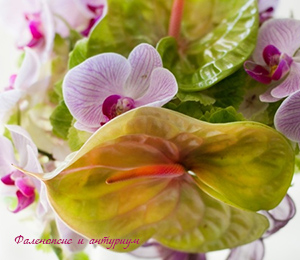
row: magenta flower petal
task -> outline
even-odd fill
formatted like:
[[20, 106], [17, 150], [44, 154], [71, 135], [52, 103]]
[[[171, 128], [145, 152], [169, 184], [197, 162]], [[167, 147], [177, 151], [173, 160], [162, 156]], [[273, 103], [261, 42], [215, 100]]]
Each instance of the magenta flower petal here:
[[274, 122], [276, 129], [278, 130], [291, 140], [296, 142], [300, 142], [300, 91], [298, 91], [284, 100], [284, 101], [281, 105], [277, 111], [275, 115]]
[[18, 205], [17, 205], [16, 209], [15, 209], [11, 212], [16, 213], [17, 213], [22, 210], [29, 206], [33, 203], [35, 199], [35, 195], [28, 197], [24, 195], [21, 191], [17, 191], [16, 193], [18, 201]]
[[12, 173], [8, 174], [2, 177], [1, 179], [2, 183], [6, 184], [4, 185], [8, 185], [10, 186], [15, 185], [15, 182], [11, 177], [12, 174], [10, 174]]
[[105, 122], [107, 120], [102, 111], [102, 105], [105, 99], [109, 96], [117, 94], [123, 96], [123, 87], [131, 71], [130, 63], [121, 55], [112, 53], [105, 53], [90, 58], [68, 72], [64, 80], [63, 87], [63, 91], [65, 102], [74, 118], [81, 123], [81, 124], [90, 128], [99, 128], [101, 122]]
[[262, 240], [257, 240], [253, 242], [249, 244], [248, 244], [232, 249], [230, 254], [227, 259], [228, 260], [262, 260], [264, 256], [264, 245]]
[[289, 74], [285, 80], [271, 91], [271, 95], [276, 98], [283, 98], [296, 92], [299, 90], [300, 90], [300, 72], [299, 74], [300, 68], [300, 64], [295, 62], [294, 61], [291, 65]]
[[280, 57], [281, 53], [274, 45], [269, 45], [265, 47], [263, 51], [263, 57], [265, 62], [268, 66], [272, 66], [278, 64], [278, 61]]
[[154, 47], [148, 44], [141, 44], [136, 47], [133, 50], [130, 54], [128, 58], [132, 68], [132, 71], [125, 85], [124, 92], [125, 95], [130, 97], [134, 99], [137, 99], [144, 95], [148, 88], [150, 83], [150, 77], [152, 72], [155, 68], [162, 67], [162, 62], [161, 58], [159, 54]]
[[282, 59], [279, 63], [278, 66], [274, 72], [272, 76], [272, 79], [275, 80], [280, 80], [282, 78], [289, 72], [290, 68], [290, 67], [286, 60]]
[[148, 89], [144, 95], [135, 101], [135, 106], [141, 106], [145, 105], [158, 107], [163, 105], [172, 99], [176, 95], [178, 88], [176, 80], [174, 76], [171, 72], [166, 69], [162, 68], [157, 68], [153, 70], [150, 79], [150, 85]]
[[253, 78], [258, 81], [264, 84], [269, 84], [272, 80], [270, 76], [270, 73], [266, 68], [251, 61], [246, 61], [244, 64], [244, 68], [247, 73]]
[[31, 186], [30, 182], [27, 177], [23, 177], [25, 178], [20, 178], [15, 181], [16, 187], [21, 191], [23, 195], [27, 197], [31, 197], [34, 196], [35, 191], [34, 193], [35, 188], [32, 186]]
[[265, 47], [269, 45], [274, 45], [281, 53], [285, 53], [291, 57], [293, 56], [300, 46], [299, 37], [300, 39], [300, 21], [293, 19], [276, 19], [270, 20], [265, 22], [262, 26], [259, 31], [256, 50], [254, 50], [253, 57], [254, 62], [262, 65], [265, 64], [264, 57], [263, 59], [262, 53]]

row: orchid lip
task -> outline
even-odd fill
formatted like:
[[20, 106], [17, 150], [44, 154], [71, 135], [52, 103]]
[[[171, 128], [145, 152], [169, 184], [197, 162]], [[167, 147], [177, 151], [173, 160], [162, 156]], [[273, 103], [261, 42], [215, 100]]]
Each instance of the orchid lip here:
[[122, 97], [119, 95], [111, 95], [104, 100], [102, 108], [102, 113], [110, 119], [111, 119], [117, 116], [134, 108], [134, 101], [132, 98], [126, 97]]

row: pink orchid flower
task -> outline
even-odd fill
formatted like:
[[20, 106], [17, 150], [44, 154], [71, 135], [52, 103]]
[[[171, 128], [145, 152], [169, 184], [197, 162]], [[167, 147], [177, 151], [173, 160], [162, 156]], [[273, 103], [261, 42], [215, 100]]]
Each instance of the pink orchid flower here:
[[0, 21], [3, 25], [16, 39], [16, 44], [19, 49], [26, 47], [32, 48], [42, 56], [48, 56], [52, 50], [53, 42], [55, 34], [53, 17], [46, 2], [42, 0], [26, 0], [22, 1], [14, 0], [9, 1], [1, 0], [0, 3]]
[[300, 21], [289, 19], [278, 19], [265, 22], [260, 29], [257, 42], [257, 46], [253, 54], [253, 61], [246, 61], [244, 65], [246, 72], [254, 79], [264, 84], [268, 84], [272, 83], [267, 91], [260, 96], [261, 101], [266, 102], [275, 102], [294, 93], [300, 89], [300, 63], [299, 56], [297, 51], [300, 46]]
[[[14, 165], [28, 171], [34, 171], [38, 173], [42, 173], [42, 169], [38, 159], [38, 150], [28, 133], [28, 132], [21, 127], [16, 125], [7, 125], [6, 127], [10, 132], [12, 137], [13, 143], [4, 136], [0, 136], [0, 171], [1, 175], [2, 190], [6, 190], [6, 194], [12, 196], [16, 196], [18, 201], [17, 207], [11, 211], [14, 213], [18, 213], [34, 203], [37, 192], [39, 195], [39, 199], [37, 209], [38, 218], [48, 219], [50, 214], [54, 216], [61, 237], [77, 240], [84, 239], [86, 243], [88, 241], [80, 235], [68, 228], [65, 223], [61, 221], [53, 211], [49, 205], [46, 193], [46, 190], [43, 183], [36, 179], [26, 175], [14, 167]], [[82, 251], [86, 244], [75, 244], [66, 245], [68, 250], [73, 251]], [[15, 155], [14, 150], [16, 150], [18, 154], [18, 160]]]
[[68, 72], [64, 80], [63, 87], [63, 91], [65, 102], [74, 118], [77, 120], [75, 127], [81, 130], [93, 132], [110, 120], [119, 115], [134, 108], [142, 106], [153, 106], [160, 107], [172, 99], [177, 92], [178, 88], [176, 80], [172, 73], [162, 67], [162, 60], [155, 48], [148, 44], [139, 44], [129, 55], [128, 60], [119, 54], [111, 53], [104, 53], [90, 58]]
[[20, 68], [18, 73], [11, 76], [9, 82], [8, 86], [0, 93], [0, 122], [5, 122], [10, 115], [11, 110], [15, 107], [18, 102], [27, 96], [31, 96], [31, 106], [41, 101], [48, 85], [49, 78], [44, 76], [43, 65], [40, 61], [36, 53], [31, 48], [25, 47], [25, 57]]
[[274, 124], [277, 130], [284, 134], [285, 136], [291, 140], [299, 143], [300, 145], [300, 90], [299, 90], [285, 99], [276, 112], [274, 119]]
[[259, 12], [260, 24], [261, 24], [273, 17], [273, 15], [278, 5], [279, 1], [280, 0], [258, 0], [258, 6]]
[[70, 28], [78, 31], [84, 36], [88, 36], [90, 32], [99, 22], [105, 15], [107, 11], [107, 0], [63, 0], [65, 1], [57, 0], [48, 0], [49, 5], [52, 12], [54, 16], [55, 22], [55, 26], [56, 32], [60, 34], [63, 38], [69, 36]]
[[287, 194], [278, 206], [272, 210], [268, 211], [262, 211], [261, 213], [267, 217], [271, 226], [268, 229], [261, 238], [255, 241], [245, 245], [232, 249], [227, 259], [225, 260], [263, 260], [265, 251], [264, 240], [275, 233], [288, 224], [288, 223], [294, 216], [296, 212], [296, 207], [291, 197]]
[[[8, 186], [12, 186], [18, 200], [18, 204], [16, 208], [12, 212], [16, 213], [24, 209], [30, 205], [35, 201], [35, 192], [36, 186], [40, 186], [38, 182], [34, 179], [25, 175], [25, 174], [15, 168], [13, 165], [15, 165], [25, 169], [29, 171], [35, 170], [38, 172], [43, 172], [37, 158], [38, 153], [37, 149], [35, 145], [28, 134], [25, 130], [18, 126], [12, 125], [8, 125], [7, 128], [10, 132], [14, 143], [14, 147], [12, 144], [6, 137], [0, 135], [0, 142], [1, 146], [0, 167], [2, 176], [0, 181], [4, 184]], [[17, 150], [19, 159], [17, 160], [14, 153], [14, 148]]]

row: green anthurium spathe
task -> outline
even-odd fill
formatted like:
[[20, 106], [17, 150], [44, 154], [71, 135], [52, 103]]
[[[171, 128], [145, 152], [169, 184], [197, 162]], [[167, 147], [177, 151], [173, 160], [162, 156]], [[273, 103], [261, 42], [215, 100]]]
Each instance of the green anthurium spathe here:
[[[142, 107], [130, 111], [112, 120], [95, 132], [79, 151], [69, 156], [61, 167], [52, 172], [38, 177], [46, 184], [50, 203], [62, 220], [73, 229], [90, 239], [100, 239], [105, 237], [120, 243], [112, 246], [106, 241], [103, 246], [120, 252], [133, 250], [151, 238], [170, 248], [191, 252], [204, 252], [234, 247], [248, 243], [260, 237], [269, 225], [267, 219], [255, 211], [273, 209], [283, 198], [291, 182], [294, 169], [294, 153], [292, 147], [282, 135], [273, 129], [255, 122], [237, 122], [225, 124], [211, 124], [194, 119], [173, 111], [161, 108]], [[133, 243], [128, 246], [118, 242], [128, 238], [139, 243]]]

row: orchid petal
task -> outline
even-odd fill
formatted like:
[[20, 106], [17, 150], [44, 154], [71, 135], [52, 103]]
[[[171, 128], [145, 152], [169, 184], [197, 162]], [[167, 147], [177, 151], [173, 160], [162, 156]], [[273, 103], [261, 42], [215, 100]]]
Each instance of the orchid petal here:
[[15, 169], [12, 165], [12, 164], [16, 165], [17, 163], [15, 158], [14, 151], [13, 147], [11, 143], [6, 137], [2, 136], [0, 136], [0, 147], [1, 145], [0, 154], [0, 170], [1, 176], [3, 176], [12, 173]]
[[[19, 166], [24, 167], [29, 161], [28, 151], [27, 146], [31, 148], [34, 153], [34, 157], [36, 158], [38, 153], [37, 151], [37, 147], [36, 146], [29, 135], [28, 132], [21, 127], [16, 125], [7, 125], [6, 127], [10, 132], [11, 133], [14, 144], [19, 154], [20, 159], [19, 164]], [[26, 170], [32, 171], [32, 170], [36, 172], [37, 168], [31, 168], [33, 169], [28, 169]]]
[[272, 66], [278, 64], [274, 62], [274, 59], [277, 58], [279, 59], [279, 57], [281, 54], [281, 53], [276, 47], [272, 45], [269, 45], [265, 47], [263, 51], [263, 57], [265, 62], [268, 66]]
[[129, 55], [128, 60], [132, 68], [132, 71], [124, 87], [124, 92], [125, 96], [128, 96], [134, 99], [140, 98], [144, 95], [148, 88], [150, 83], [150, 77], [152, 72], [155, 68], [162, 67], [162, 62], [161, 58], [159, 54], [155, 48], [148, 44], [141, 44], [136, 47], [133, 50]]
[[29, 197], [25, 196], [22, 192], [18, 191], [17, 190], [16, 196], [17, 194], [18, 203], [17, 207], [11, 212], [16, 213], [17, 213], [22, 210], [29, 206], [34, 202], [35, 198], [35, 196], [34, 195]]
[[83, 63], [74, 68], [68, 72], [64, 80], [63, 87], [63, 92], [66, 104], [68, 107], [71, 113], [81, 124], [94, 128], [100, 127], [100, 122], [106, 122], [107, 118], [102, 114], [102, 104], [106, 97], [117, 94], [123, 95], [122, 88], [129, 75], [131, 70], [129, 62], [122, 56], [114, 53], [105, 53], [90, 58]]
[[279, 0], [258, 0], [258, 2], [259, 12], [263, 12], [267, 10], [271, 7], [274, 9], [278, 6]]
[[16, 183], [15, 182], [11, 177], [12, 174], [10, 173], [6, 175], [1, 178], [2, 183], [4, 183], [6, 185], [12, 186]]
[[293, 19], [276, 19], [270, 20], [265, 22], [260, 29], [258, 35], [257, 46], [253, 54], [253, 58], [256, 63], [263, 65], [265, 62], [263, 58], [262, 53], [265, 47], [269, 45], [274, 45], [281, 53], [285, 53], [289, 56], [292, 57], [298, 49], [300, 45], [299, 43], [300, 31], [300, 21]]
[[38, 79], [39, 74], [39, 70], [41, 65], [39, 61], [38, 57], [34, 51], [29, 48], [25, 48], [25, 56], [18, 74], [16, 78], [14, 88], [22, 90], [27, 91], [30, 86], [35, 83]]
[[285, 226], [294, 216], [296, 212], [296, 208], [294, 203], [291, 197], [287, 194], [282, 201], [277, 207], [272, 210], [265, 213], [263, 214], [269, 219], [270, 225], [269, 229], [266, 232], [263, 237], [265, 238], [275, 233]]
[[17, 188], [18, 188], [23, 195], [27, 197], [31, 197], [34, 196], [35, 192], [35, 187], [31, 186], [33, 184], [27, 179], [29, 178], [18, 178], [15, 183]]
[[282, 98], [276, 98], [271, 95], [271, 91], [274, 89], [274, 85], [277, 83], [273, 84], [271, 84], [269, 88], [268, 88], [266, 92], [265, 92], [259, 96], [260, 101], [270, 103], [279, 101]]
[[78, 241], [81, 239], [83, 239], [83, 244], [73, 243], [69, 244], [65, 244], [65, 245], [69, 251], [73, 252], [77, 252], [81, 251], [85, 248], [88, 243], [89, 240], [86, 239], [82, 236], [70, 229], [60, 218], [56, 216], [56, 223], [58, 231], [59, 231], [60, 237], [65, 238], [71, 239], [74, 241]]
[[258, 65], [255, 63], [251, 61], [246, 61], [244, 64], [245, 71], [254, 79], [264, 84], [269, 84], [272, 80], [270, 76], [270, 72], [267, 69], [260, 65]]
[[275, 97], [276, 98], [283, 98], [296, 92], [299, 90], [300, 90], [300, 73], [299, 75], [300, 68], [300, 64], [295, 62], [294, 61], [291, 65], [289, 74], [288, 75], [285, 80], [276, 87], [271, 91], [271, 95]]
[[5, 117], [8, 115], [10, 110], [14, 108], [19, 100], [23, 97], [25, 93], [22, 91], [18, 89], [12, 89], [14, 90], [5, 91], [1, 93], [0, 94], [0, 122], [3, 121], [5, 121]]
[[265, 252], [263, 241], [261, 240], [257, 240], [249, 244], [232, 249], [230, 254], [227, 260], [262, 260], [264, 256], [264, 250]]
[[144, 95], [135, 101], [135, 106], [143, 106], [143, 105], [159, 107], [165, 104], [169, 101], [177, 94], [178, 88], [176, 80], [174, 76], [171, 72], [166, 69], [162, 68], [157, 68], [153, 70], [150, 79], [150, 85], [148, 89], [144, 94]]
[[296, 142], [300, 142], [300, 119], [299, 121], [300, 115], [300, 90], [292, 95], [285, 99], [277, 111], [275, 115], [274, 122], [276, 129], [282, 133], [286, 136], [291, 140]]
[[286, 60], [282, 59], [279, 63], [277, 68], [274, 72], [272, 76], [272, 79], [275, 80], [280, 80], [282, 78], [289, 72], [290, 68], [290, 67]]

